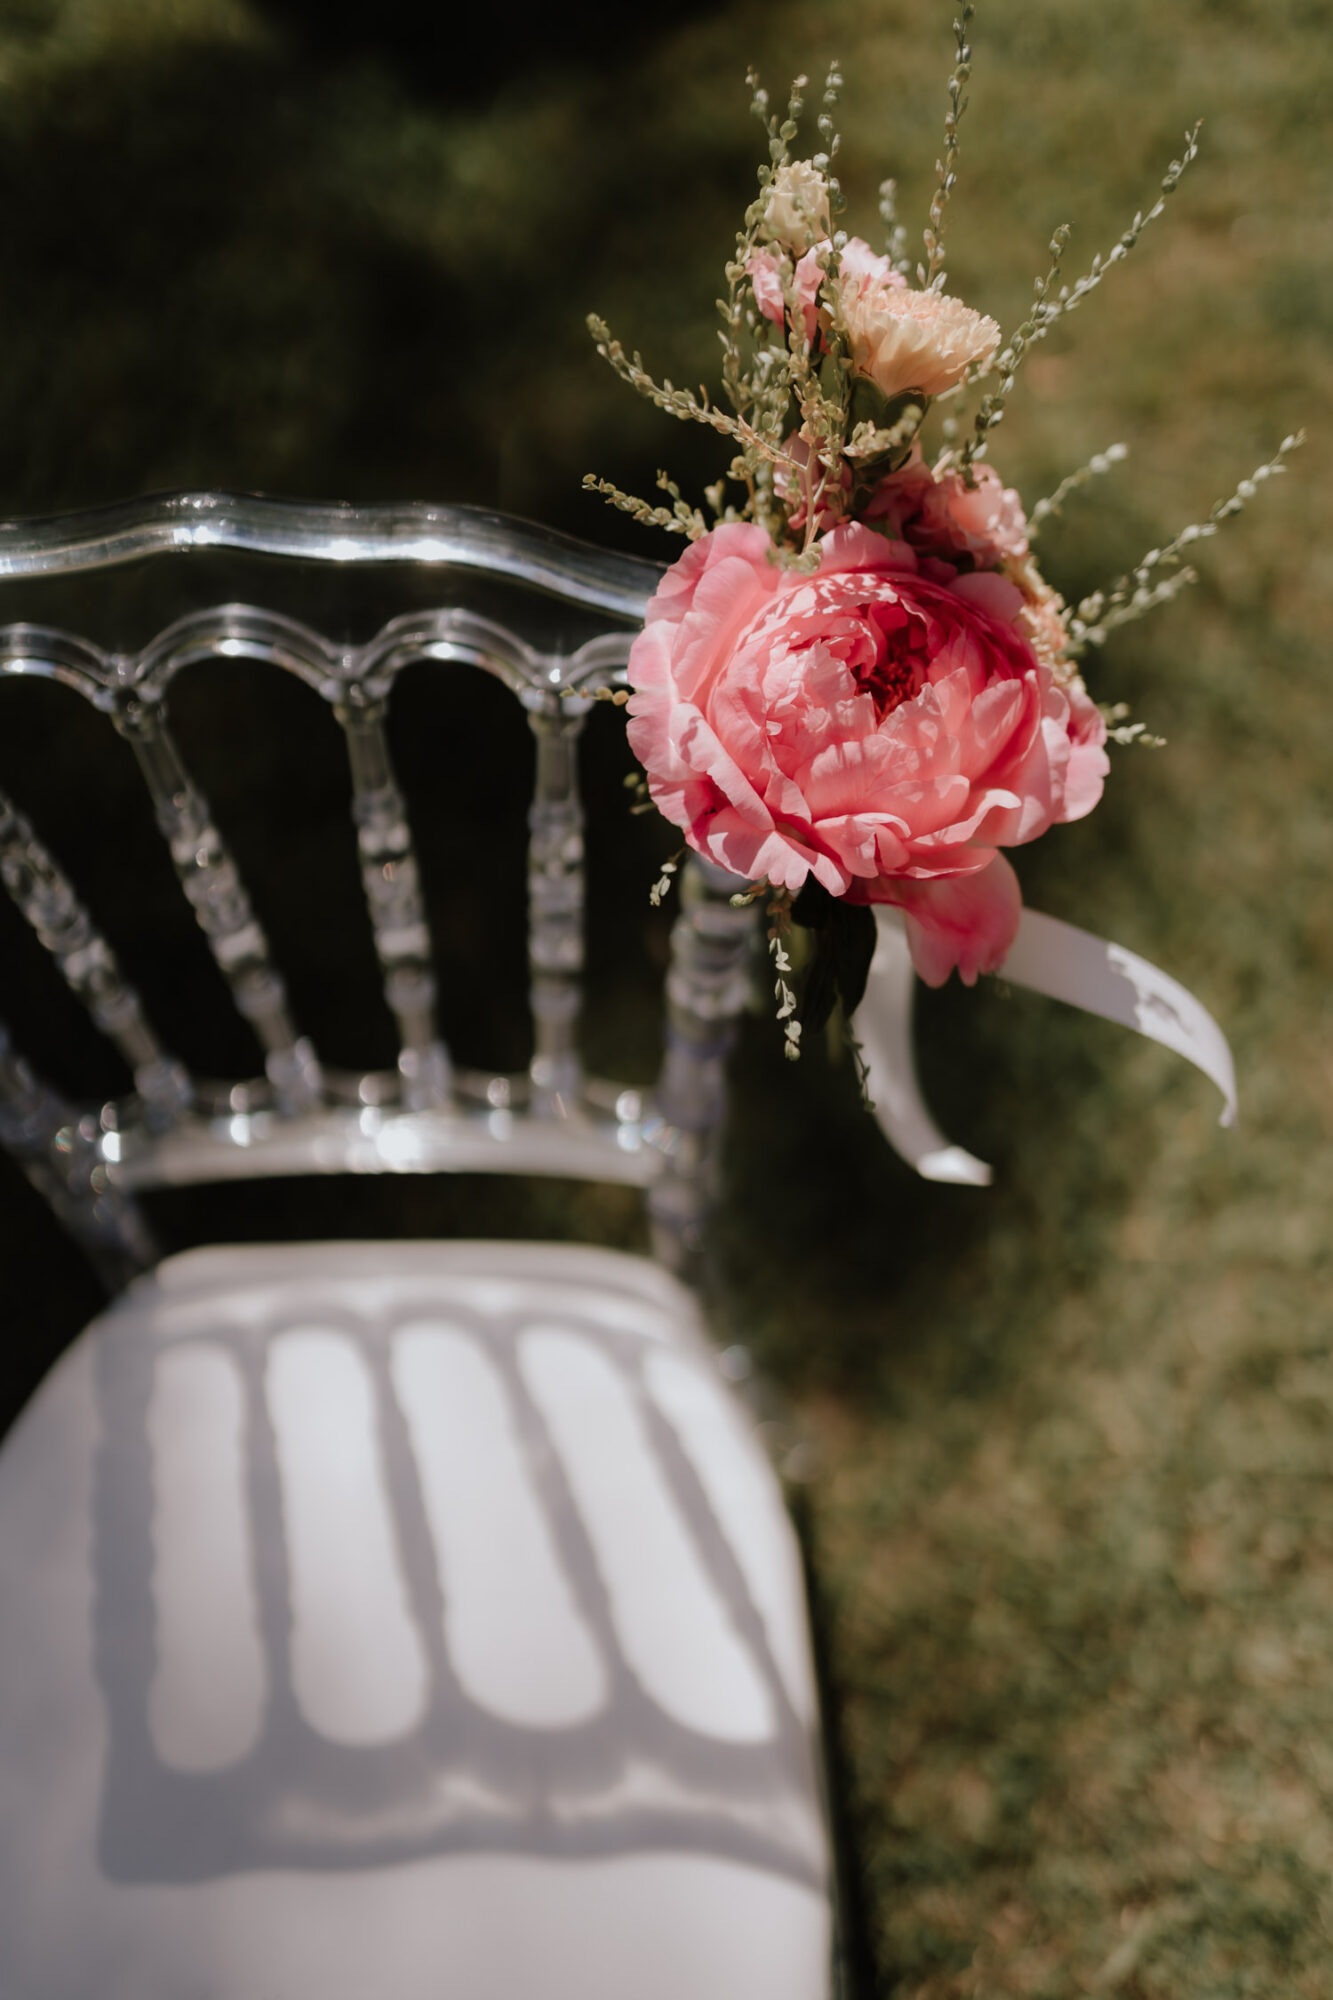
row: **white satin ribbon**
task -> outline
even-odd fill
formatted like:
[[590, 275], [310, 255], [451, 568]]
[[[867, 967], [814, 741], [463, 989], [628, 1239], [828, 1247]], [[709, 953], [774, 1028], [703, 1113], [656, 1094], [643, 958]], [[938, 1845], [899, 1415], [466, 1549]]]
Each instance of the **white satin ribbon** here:
[[[1220, 1122], [1229, 1127], [1236, 1116], [1235, 1073], [1228, 1042], [1213, 1018], [1181, 984], [1132, 952], [1058, 920], [1024, 909], [1015, 941], [1000, 972], [1003, 978], [1128, 1027], [1184, 1056], [1215, 1083], [1225, 1099]], [[989, 1166], [949, 1141], [934, 1123], [921, 1095], [912, 1046], [911, 1019], [915, 979], [901, 914], [887, 907], [877, 908], [877, 943], [864, 998], [853, 1023], [867, 1068], [867, 1086], [878, 1123], [896, 1152], [927, 1180], [987, 1186], [993, 1177]]]

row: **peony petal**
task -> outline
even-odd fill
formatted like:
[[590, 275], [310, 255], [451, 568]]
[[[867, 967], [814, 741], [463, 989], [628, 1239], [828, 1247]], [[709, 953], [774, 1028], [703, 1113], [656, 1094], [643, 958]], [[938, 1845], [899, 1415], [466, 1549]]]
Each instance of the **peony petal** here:
[[849, 873], [831, 856], [789, 828], [774, 828], [764, 835], [725, 807], [713, 817], [701, 842], [690, 842], [732, 873], [753, 881], [762, 879], [797, 893], [812, 872], [831, 895], [843, 896], [850, 881]]
[[960, 576], [953, 589], [956, 596], [976, 605], [1002, 624], [1010, 624], [1023, 609], [1025, 600], [1020, 589], [1005, 578], [989, 571], [977, 571]]
[[1087, 743], [1071, 744], [1069, 765], [1066, 774], [1063, 805], [1058, 817], [1062, 822], [1071, 822], [1085, 817], [1099, 803], [1110, 767], [1106, 752], [1098, 745]]
[[915, 572], [917, 565], [916, 553], [903, 541], [891, 541], [860, 522], [846, 522], [833, 529], [821, 542], [821, 570], [841, 573], [849, 571], [887, 569]]
[[904, 842], [906, 828], [903, 822], [884, 815], [856, 814], [840, 819], [821, 819], [816, 827], [820, 842], [833, 852], [851, 876], [869, 879], [896, 872], [908, 861], [908, 850]]
[[678, 620], [690, 607], [700, 579], [717, 564], [737, 557], [746, 562], [758, 577], [777, 577], [771, 560], [772, 546], [765, 531], [753, 523], [726, 523], [691, 544], [665, 572], [646, 610], [646, 629], [663, 620]]
[[1059, 818], [1067, 822], [1085, 817], [1101, 799], [1104, 780], [1110, 768], [1104, 747], [1107, 735], [1106, 721], [1079, 681], [1066, 690], [1070, 712], [1070, 757], [1065, 779], [1064, 798]]
[[1016, 934], [1022, 907], [1020, 887], [1011, 865], [998, 852], [980, 872], [953, 879], [890, 883], [896, 893], [877, 898], [903, 909], [911, 956], [921, 979], [930, 986], [941, 986], [956, 967], [963, 984], [973, 985], [979, 973], [998, 970]]

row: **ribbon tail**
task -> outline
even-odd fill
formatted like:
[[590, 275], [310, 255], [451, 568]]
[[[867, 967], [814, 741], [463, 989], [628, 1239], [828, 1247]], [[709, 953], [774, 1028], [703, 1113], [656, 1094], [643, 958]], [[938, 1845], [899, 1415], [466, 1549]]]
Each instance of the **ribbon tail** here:
[[[1216, 1084], [1224, 1099], [1220, 1124], [1231, 1127], [1237, 1115], [1235, 1069], [1229, 1044], [1216, 1021], [1188, 990], [1149, 962], [1120, 946], [1027, 908], [1000, 974], [1007, 980], [1126, 1027], [1180, 1054]], [[893, 1149], [925, 1179], [960, 1184], [989, 1185], [992, 1169], [941, 1134], [922, 1098], [912, 1044], [912, 1010], [915, 976], [900, 911], [883, 905], [876, 908], [877, 942], [864, 997], [853, 1024], [865, 1063], [867, 1089], [877, 1121]]]
[[1217, 1086], [1225, 1100], [1219, 1123], [1229, 1127], [1236, 1121], [1237, 1100], [1234, 1064], [1229, 1044], [1216, 1021], [1189, 991], [1149, 962], [1122, 947], [1050, 917], [1024, 909], [1015, 941], [1001, 969], [1001, 977], [1129, 1028], [1175, 1051], [1203, 1072]]
[[916, 977], [899, 911], [882, 906], [876, 909], [877, 941], [863, 1000], [854, 1016], [853, 1031], [861, 1049], [867, 1090], [877, 1121], [893, 1150], [926, 1180], [984, 1187], [992, 1182], [992, 1168], [963, 1149], [950, 1143], [932, 1119], [921, 1093], [912, 1045], [912, 1007]]

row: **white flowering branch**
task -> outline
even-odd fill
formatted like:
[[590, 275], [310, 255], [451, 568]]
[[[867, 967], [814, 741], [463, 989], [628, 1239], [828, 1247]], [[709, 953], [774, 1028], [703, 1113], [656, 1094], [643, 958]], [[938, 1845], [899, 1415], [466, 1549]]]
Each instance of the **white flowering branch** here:
[[649, 901], [651, 906], [655, 908], [660, 906], [670, 890], [673, 880], [686, 853], [686, 848], [681, 848], [661, 864], [659, 875], [649, 891]]
[[907, 252], [907, 232], [897, 216], [897, 184], [895, 179], [888, 178], [880, 184], [878, 205], [879, 213], [885, 229], [886, 250], [894, 269], [904, 277], [910, 273], [912, 260]]
[[1205, 521], [1187, 525], [1171, 542], [1148, 551], [1135, 568], [1104, 589], [1089, 594], [1065, 618], [1072, 653], [1103, 643], [1111, 630], [1134, 619], [1171, 598], [1197, 577], [1188, 567], [1171, 576], [1155, 579], [1154, 572], [1179, 562], [1185, 549], [1216, 534], [1221, 523], [1241, 512], [1265, 481], [1285, 471], [1286, 457], [1305, 442], [1305, 433], [1297, 432], [1285, 438], [1272, 458], [1255, 469], [1228, 498], [1214, 504]]
[[[943, 239], [946, 209], [957, 181], [958, 127], [968, 102], [962, 91], [970, 75], [971, 51], [966, 39], [967, 28], [975, 12], [972, 0], [965, 0], [953, 25], [956, 53], [955, 64], [948, 83], [949, 108], [945, 118], [943, 157], [936, 162], [937, 182], [924, 235], [927, 265], [918, 269], [918, 280], [924, 289], [944, 290], [945, 278]], [[881, 188], [881, 213], [883, 209], [883, 192]]]
[[1096, 477], [1103, 476], [1128, 457], [1128, 447], [1121, 442], [1107, 447], [1061, 481], [1052, 494], [1037, 501], [1028, 516], [1027, 527], [1029, 541], [1035, 541], [1042, 521], [1059, 516], [1068, 497]]
[[1071, 287], [1062, 290], [1036, 338], [1043, 337], [1056, 320], [1074, 310], [1089, 293], [1095, 289], [1113, 266], [1124, 259], [1136, 245], [1143, 230], [1163, 213], [1167, 200], [1176, 190], [1184, 174], [1197, 156], [1202, 121], [1197, 121], [1186, 135], [1183, 156], [1171, 162], [1161, 182], [1158, 196], [1146, 213], [1137, 212], [1131, 224], [1105, 258], [1095, 255], [1088, 272]]
[[785, 892], [777, 892], [768, 905], [769, 924], [768, 943], [776, 974], [774, 996], [777, 1002], [777, 1018], [784, 1028], [784, 1054], [788, 1060], [798, 1060], [800, 1055], [801, 1023], [796, 1017], [797, 998], [785, 975], [793, 970], [786, 946], [786, 936], [790, 926], [790, 896]]
[[761, 86], [757, 72], [752, 68], [747, 74], [747, 82], [752, 90], [751, 109], [765, 129], [768, 139], [770, 161], [773, 169], [786, 165], [789, 159], [790, 143], [797, 135], [800, 114], [804, 106], [804, 93], [808, 85], [808, 78], [803, 74], [793, 80], [785, 118], [780, 120], [776, 113], [769, 113], [770, 99], [767, 90]]
[[924, 413], [924, 406], [909, 402], [896, 422], [888, 428], [878, 429], [869, 420], [856, 424], [845, 443], [844, 456], [853, 461], [881, 459], [912, 439], [920, 426]]
[[1061, 269], [1061, 258], [1070, 233], [1069, 225], [1059, 225], [1048, 244], [1051, 261], [1047, 274], [1035, 282], [1033, 305], [1028, 317], [1012, 335], [987, 372], [999, 371], [1000, 379], [997, 389], [983, 397], [975, 416], [973, 434], [966, 442], [959, 457], [959, 466], [971, 484], [976, 482], [970, 470], [974, 460], [985, 456], [989, 431], [1001, 422], [1021, 364], [1031, 345], [1041, 336], [1053, 312], [1051, 294]]
[[697, 398], [691, 390], [679, 389], [666, 377], [660, 385], [645, 370], [640, 353], [627, 356], [620, 342], [614, 338], [605, 322], [597, 314], [588, 314], [587, 323], [596, 344], [596, 351], [630, 386], [657, 406], [680, 419], [702, 423], [731, 437], [754, 444], [759, 442], [751, 426], [713, 405], [702, 386]]
[[1069, 656], [1076, 657], [1088, 647], [1103, 645], [1113, 629], [1138, 619], [1159, 606], [1169, 602], [1198, 580], [1198, 573], [1189, 565], [1150, 584], [1147, 580], [1148, 571], [1133, 571], [1134, 582], [1124, 577], [1107, 593], [1096, 592], [1083, 600], [1076, 610], [1064, 615], [1069, 637]]
[[999, 372], [1001, 379], [997, 391], [983, 398], [975, 422], [974, 434], [961, 454], [960, 463], [965, 474], [974, 460], [985, 455], [987, 433], [1003, 419], [1005, 404], [1026, 353], [1100, 284], [1108, 271], [1130, 253], [1147, 225], [1158, 218], [1198, 151], [1199, 121], [1187, 134], [1182, 158], [1171, 162], [1161, 182], [1157, 198], [1147, 212], [1139, 212], [1106, 257], [1096, 254], [1087, 273], [1072, 285], [1053, 290], [1069, 231], [1067, 224], [1056, 231], [1051, 243], [1052, 265], [1045, 280], [1037, 281], [1033, 309], [1027, 319], [984, 373]]
[[[637, 392], [678, 419], [701, 423], [733, 439], [742, 449], [730, 468], [730, 476], [748, 487], [749, 503], [743, 517], [760, 518], [771, 511], [771, 470], [782, 466], [798, 481], [804, 476], [801, 464], [783, 446], [783, 415], [791, 393], [792, 375], [764, 360], [771, 349], [760, 350], [747, 384], [743, 372], [737, 379], [757, 417], [753, 423], [741, 414], [732, 415], [713, 404], [702, 386], [697, 396], [665, 379], [659, 384], [647, 371], [638, 352], [629, 357], [599, 315], [589, 313], [587, 322], [599, 355]], [[677, 490], [667, 483], [678, 504], [669, 509], [655, 508], [588, 474], [584, 486], [603, 493], [612, 504], [644, 521], [693, 538], [707, 531], [701, 516], [680, 501]], [[769, 483], [761, 488], [760, 475], [765, 465], [769, 472]]]
[[831, 214], [836, 214], [844, 207], [844, 201], [839, 182], [832, 171], [832, 164], [839, 150], [840, 138], [834, 119], [834, 113], [843, 83], [839, 62], [835, 58], [828, 67], [817, 128], [821, 141], [821, 150], [813, 156], [812, 165], [823, 174], [828, 188]]
[[1107, 724], [1107, 740], [1122, 746], [1136, 745], [1145, 748], [1166, 748], [1166, 738], [1149, 733], [1144, 723], [1127, 721], [1130, 711], [1129, 704], [1121, 702], [1113, 705], [1101, 705], [1101, 711]]
[[[1029, 322], [1020, 331], [1026, 349], [1044, 337], [1058, 321], [1072, 311], [1096, 288], [1114, 265], [1124, 260], [1137, 243], [1144, 229], [1164, 212], [1165, 204], [1198, 154], [1198, 138], [1202, 121], [1198, 121], [1186, 135], [1182, 158], [1172, 161], [1163, 177], [1156, 200], [1146, 212], [1136, 212], [1132, 222], [1105, 257], [1096, 254], [1085, 276], [1051, 296], [1051, 287], [1058, 272], [1058, 257], [1044, 289], [1039, 283], [1037, 303]], [[1008, 347], [997, 356], [988, 373], [998, 368], [1003, 376], [1011, 358]], [[1067, 227], [1058, 233], [1062, 246], [1069, 232]], [[1008, 392], [1002, 381], [999, 397], [1001, 404]]]
[[683, 534], [693, 542], [707, 533], [707, 525], [701, 513], [684, 501], [677, 486], [664, 471], [658, 471], [657, 482], [659, 488], [672, 496], [674, 504], [671, 508], [653, 504], [619, 489], [611, 482], [590, 473], [583, 478], [584, 490], [598, 492], [613, 506], [642, 524], [660, 527], [668, 533]]

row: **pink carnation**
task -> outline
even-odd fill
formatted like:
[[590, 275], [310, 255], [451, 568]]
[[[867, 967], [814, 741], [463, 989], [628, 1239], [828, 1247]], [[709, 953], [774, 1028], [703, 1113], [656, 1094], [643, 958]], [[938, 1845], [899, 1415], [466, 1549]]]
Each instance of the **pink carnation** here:
[[881, 481], [864, 512], [864, 519], [881, 522], [886, 531], [909, 541], [916, 549], [949, 559], [965, 553], [981, 568], [994, 568], [1026, 557], [1029, 547], [1025, 514], [1017, 491], [1005, 487], [993, 469], [984, 463], [973, 467], [976, 484], [970, 487], [962, 473], [950, 470], [936, 477], [922, 459], [918, 443], [904, 465]]
[[1038, 657], [1057, 669], [1058, 676], [1066, 685], [1070, 685], [1070, 669], [1060, 664], [1069, 639], [1062, 616], [1063, 598], [1041, 578], [1034, 562], [1030, 559], [1010, 569], [1011, 578], [1023, 592], [1025, 601], [1020, 621], [1025, 635]]
[[896, 289], [907, 289], [907, 281], [904, 275], [895, 269], [890, 258], [874, 253], [862, 238], [849, 237], [839, 258], [839, 276], [844, 281], [870, 280], [874, 283]]
[[811, 874], [834, 896], [902, 907], [916, 968], [928, 983], [941, 984], [955, 966], [966, 983], [1003, 963], [1021, 911], [1017, 879], [998, 849], [1032, 840], [1054, 822], [1080, 817], [1098, 801], [1106, 768], [1101, 717], [1085, 696], [1072, 698], [1025, 642], [1015, 621], [1024, 600], [1018, 588], [996, 574], [924, 574], [912, 549], [855, 523], [825, 537], [819, 569], [808, 576], [773, 564], [769, 539], [759, 526], [727, 524], [695, 542], [664, 576], [630, 656], [630, 744], [646, 771], [653, 799], [697, 851], [740, 877], [798, 891]]

